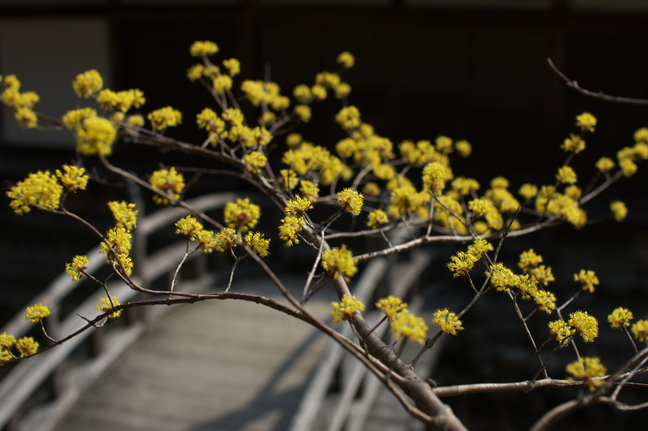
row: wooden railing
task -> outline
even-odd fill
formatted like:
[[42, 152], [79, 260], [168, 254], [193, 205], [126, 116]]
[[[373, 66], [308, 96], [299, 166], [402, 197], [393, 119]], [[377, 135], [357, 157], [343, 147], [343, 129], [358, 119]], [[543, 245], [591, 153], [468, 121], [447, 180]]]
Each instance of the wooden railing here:
[[[59, 346], [35, 357], [15, 364], [0, 382], [0, 427], [8, 431], [45, 431], [51, 428], [78, 399], [86, 388], [134, 341], [143, 333], [149, 323], [170, 307], [149, 307], [146, 314], [133, 317], [134, 313], [121, 320], [126, 324], [110, 324], [103, 327], [84, 332]], [[146, 253], [148, 239], [151, 235], [172, 224], [187, 214], [185, 210], [178, 208], [168, 208], [156, 212], [140, 220], [134, 234], [133, 254], [136, 267], [134, 279], [142, 285], [147, 286], [159, 279], [170, 276], [186, 249], [186, 241], [179, 241], [171, 244], [150, 255]], [[102, 287], [98, 289], [69, 312], [63, 312], [63, 300], [80, 289], [88, 289], [88, 281], [75, 282], [64, 272], [26, 306], [41, 302], [50, 309], [51, 315], [45, 319], [48, 334], [54, 338], [59, 339], [78, 330], [87, 323], [80, 316], [91, 318], [99, 313], [95, 307], [106, 294]], [[181, 280], [183, 291], [200, 291], [214, 282], [215, 274], [208, 271], [204, 253], [195, 253], [190, 256], [193, 260], [193, 278]], [[235, 193], [220, 193], [203, 196], [189, 201], [190, 205], [198, 211], [205, 212], [220, 208], [237, 197]], [[35, 325], [27, 321], [22, 310], [0, 330], [19, 338], [32, 331]], [[134, 298], [138, 293], [122, 282], [109, 283], [109, 291], [124, 303]], [[95, 273], [105, 265], [105, 257], [100, 255], [98, 246], [87, 254], [90, 262], [87, 272]], [[84, 348], [90, 351], [89, 357], [80, 359], [72, 354]], [[46, 403], [38, 402], [36, 394], [45, 393]]]

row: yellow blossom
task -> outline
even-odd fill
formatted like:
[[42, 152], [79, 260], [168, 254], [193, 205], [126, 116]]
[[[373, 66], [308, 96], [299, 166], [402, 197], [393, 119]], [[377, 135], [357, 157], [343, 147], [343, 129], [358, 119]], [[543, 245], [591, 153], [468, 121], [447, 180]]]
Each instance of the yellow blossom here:
[[[149, 181], [152, 187], [175, 200], [180, 199], [180, 193], [184, 190], [185, 184], [183, 176], [174, 169], [174, 166], [169, 169], [161, 169], [154, 172], [151, 176]], [[155, 194], [152, 199], [159, 204], [165, 204], [169, 202], [168, 198]]]
[[337, 58], [337, 63], [341, 64], [345, 69], [348, 69], [354, 66], [355, 62], [355, 58], [354, 57], [350, 52], [346, 51], [345, 51], [341, 53], [340, 53]]
[[450, 312], [447, 308], [434, 311], [432, 322], [437, 325], [438, 325], [441, 331], [453, 335], [457, 335], [457, 332], [464, 329], [461, 321], [456, 315], [456, 313]]
[[75, 130], [83, 126], [84, 121], [88, 118], [97, 116], [95, 109], [89, 108], [79, 108], [81, 109], [72, 110], [68, 111], [62, 118], [62, 122], [64, 127], [69, 130]]
[[112, 151], [112, 145], [115, 140], [118, 132], [112, 122], [104, 118], [94, 116], [85, 119], [76, 130], [77, 150], [84, 155], [92, 155], [96, 154], [105, 155], [110, 155]]
[[450, 138], [446, 136], [439, 136], [435, 141], [435, 146], [438, 151], [443, 154], [447, 154], [453, 151], [453, 140]]
[[626, 217], [628, 212], [628, 210], [626, 206], [623, 202], [619, 201], [612, 201], [610, 204], [610, 208], [616, 221], [619, 222], [623, 221]]
[[426, 165], [423, 170], [423, 182], [426, 187], [434, 192], [440, 193], [445, 188], [446, 180], [451, 179], [452, 175], [449, 171], [446, 166], [439, 162], [433, 162]]
[[31, 207], [47, 210], [56, 210], [59, 208], [61, 196], [63, 192], [63, 188], [54, 175], [50, 171], [40, 172], [28, 174], [28, 177], [11, 188], [6, 194], [12, 200], [9, 205], [13, 209], [15, 213], [19, 215], [30, 212]]
[[577, 119], [576, 126], [579, 127], [583, 131], [587, 131], [594, 132], [594, 129], [597, 123], [597, 119], [589, 112], [584, 112], [575, 118]]
[[73, 258], [72, 262], [65, 265], [65, 269], [67, 274], [72, 277], [73, 281], [79, 281], [83, 274], [83, 271], [89, 267], [89, 261], [87, 256], [82, 255], [78, 255]]
[[34, 323], [41, 321], [44, 318], [50, 316], [50, 310], [45, 306], [39, 303], [26, 308], [25, 319]]
[[279, 227], [279, 238], [284, 240], [286, 246], [291, 246], [300, 242], [299, 234], [302, 230], [305, 223], [304, 218], [291, 215], [287, 215], [284, 219], [281, 220], [282, 223]]
[[297, 105], [293, 108], [295, 113], [303, 123], [306, 123], [310, 121], [311, 117], [311, 108], [307, 105]]
[[472, 146], [468, 141], [464, 140], [460, 140], [455, 142], [455, 149], [461, 157], [465, 158], [469, 156], [471, 156], [470, 155], [472, 151]]
[[210, 56], [218, 52], [219, 49], [216, 43], [209, 41], [195, 41], [190, 48], [190, 52], [191, 56], [197, 57], [206, 56]]
[[260, 217], [261, 213], [259, 206], [251, 202], [249, 198], [237, 199], [236, 202], [229, 202], [224, 209], [224, 219], [227, 226], [238, 231], [246, 231], [256, 226]]
[[351, 297], [347, 295], [344, 295], [340, 302], [332, 302], [331, 304], [333, 309], [331, 313], [335, 323], [339, 323], [343, 320], [347, 320], [352, 317], [357, 311], [361, 311], [365, 308], [363, 303], [354, 296]]
[[518, 192], [520, 195], [526, 199], [531, 199], [535, 197], [538, 193], [538, 189], [536, 185], [528, 183], [524, 183], [521, 187]]
[[370, 212], [367, 219], [367, 226], [374, 229], [388, 223], [389, 221], [387, 214], [381, 209], [377, 209]]
[[301, 134], [297, 133], [291, 133], [286, 136], [286, 143], [288, 147], [292, 148], [296, 147], [302, 143], [303, 142], [303, 138]]
[[229, 75], [232, 77], [240, 73], [240, 63], [238, 59], [234, 58], [230, 58], [230, 59], [223, 60], [223, 64], [226, 69], [228, 69]]
[[260, 173], [265, 166], [267, 162], [267, 157], [258, 151], [254, 151], [244, 156], [244, 162], [246, 166], [246, 170], [256, 174]]
[[639, 320], [632, 325], [631, 330], [635, 338], [642, 342], [646, 342], [648, 339], [648, 320], [642, 320]]
[[14, 345], [16, 341], [14, 336], [11, 335], [6, 333], [6, 331], [1, 334], [0, 335], [0, 351], [10, 349]]
[[120, 226], [125, 228], [127, 230], [132, 230], [136, 226], [137, 222], [137, 215], [139, 211], [135, 209], [135, 203], [130, 203], [123, 201], [108, 201], [108, 206], [112, 213], [116, 223], [116, 226]]
[[309, 180], [300, 180], [300, 195], [305, 198], [312, 202], [315, 202], [319, 196], [319, 186], [311, 181]]
[[534, 250], [530, 249], [521, 253], [519, 257], [519, 261], [518, 266], [524, 271], [528, 271], [535, 267], [537, 267], [543, 260], [542, 256], [536, 254]]
[[323, 268], [332, 275], [341, 274], [347, 280], [354, 276], [357, 271], [357, 268], [351, 251], [346, 249], [346, 245], [342, 245], [341, 249], [336, 247], [323, 253], [321, 263]]
[[360, 126], [361, 122], [359, 109], [352, 105], [347, 107], [342, 108], [338, 113], [335, 118], [337, 123], [340, 124], [343, 129], [347, 130], [351, 130], [356, 128]]
[[97, 70], [93, 69], [77, 75], [72, 85], [75, 92], [78, 97], [87, 98], [102, 89], [103, 85], [103, 80], [100, 74]]
[[296, 187], [299, 181], [297, 175], [295, 171], [291, 169], [281, 169], [280, 172], [280, 180], [284, 185], [287, 190], [291, 190]]
[[21, 354], [24, 357], [33, 355], [37, 353], [39, 347], [39, 343], [34, 340], [33, 337], [23, 337], [16, 341], [15, 347]]
[[345, 82], [342, 82], [337, 85], [334, 88], [335, 97], [338, 99], [342, 99], [348, 96], [352, 90], [351, 85]]
[[572, 376], [567, 379], [572, 380], [581, 381], [592, 391], [605, 384], [605, 380], [601, 378], [605, 376], [607, 372], [606, 368], [597, 357], [582, 357], [577, 360], [567, 365], [565, 369]]
[[182, 116], [181, 112], [169, 106], [155, 110], [149, 113], [147, 117], [150, 122], [153, 129], [158, 131], [162, 131], [169, 127], [174, 127], [182, 123]]
[[570, 318], [568, 322], [577, 332], [582, 337], [585, 342], [593, 342], [598, 335], [598, 323], [596, 318], [588, 314], [587, 312], [578, 311], [570, 314]]
[[613, 169], [615, 165], [614, 161], [607, 157], [601, 157], [596, 163], [596, 168], [601, 172], [606, 173]]
[[423, 318], [416, 316], [411, 313], [406, 309], [405, 309], [396, 313], [391, 321], [392, 330], [395, 336], [401, 338], [405, 338], [423, 345], [427, 334], [428, 328]]
[[350, 212], [353, 216], [359, 215], [362, 210], [364, 200], [364, 196], [360, 193], [350, 188], [347, 188], [338, 193], [338, 202], [346, 211]]
[[396, 316], [396, 314], [407, 308], [407, 304], [405, 303], [399, 298], [393, 296], [389, 296], [389, 297], [381, 299], [375, 303], [376, 307], [382, 311], [387, 317], [390, 322], [392, 322]]
[[612, 328], [618, 328], [626, 326], [630, 326], [630, 322], [634, 318], [633, 314], [629, 309], [621, 307], [617, 307], [619, 308], [614, 309], [612, 313], [608, 317], [608, 321], [611, 325]]
[[512, 287], [516, 286], [518, 279], [512, 271], [501, 263], [497, 263], [490, 266], [489, 271], [486, 272], [486, 276], [490, 278], [490, 283], [499, 291], [508, 291]]
[[231, 89], [233, 85], [232, 77], [228, 75], [219, 75], [212, 80], [213, 87], [217, 94], [222, 94]]
[[373, 196], [378, 196], [381, 192], [381, 190], [378, 184], [374, 182], [367, 182], [364, 186], [362, 190], [362, 191], [364, 195]]
[[31, 108], [23, 107], [19, 107], [16, 111], [14, 116], [19, 126], [25, 129], [32, 129], [38, 127], [38, 118], [35, 112]]
[[201, 78], [202, 77], [205, 70], [205, 66], [202, 64], [196, 64], [187, 69], [187, 76], [191, 82], [193, 82]]
[[[96, 307], [97, 310], [103, 313], [105, 313], [113, 309], [121, 304], [116, 296], [112, 296], [109, 298], [101, 298], [99, 303]], [[118, 310], [106, 316], [109, 318], [116, 318], [120, 316], [123, 310]]]
[[576, 330], [564, 321], [560, 320], [556, 320], [551, 322], [548, 324], [550, 332], [555, 338], [559, 343], [564, 345], [568, 343], [575, 334]]
[[189, 215], [175, 223], [176, 229], [176, 234], [180, 234], [187, 235], [190, 239], [195, 240], [195, 235], [203, 229], [203, 225], [195, 218]]
[[556, 176], [557, 180], [565, 184], [573, 184], [577, 182], [577, 178], [576, 174], [573, 169], [569, 165], [560, 167]]
[[263, 233], [255, 232], [248, 232], [244, 238], [245, 243], [256, 253], [261, 257], [266, 257], [269, 253], [268, 251], [270, 240], [265, 238], [264, 237]]
[[574, 274], [574, 281], [581, 283], [583, 290], [587, 290], [591, 293], [593, 293], [596, 285], [600, 283], [594, 271], [581, 269], [581, 270], [578, 274]]
[[569, 152], [578, 153], [584, 150], [586, 146], [586, 142], [579, 136], [574, 134], [570, 134], [570, 137], [565, 139], [561, 147], [564, 151]]
[[322, 85], [316, 84], [311, 87], [311, 92], [314, 97], [319, 100], [325, 100], [327, 96], [327, 92], [326, 88]]
[[63, 165], [61, 170], [56, 170], [55, 173], [57, 177], [66, 190], [73, 192], [77, 190], [85, 190], [86, 188], [89, 177], [86, 173], [85, 168], [72, 165]]
[[[223, 252], [235, 247], [240, 243], [241, 243], [242, 239], [236, 232], [233, 228], [225, 228], [218, 232], [214, 237], [215, 243], [213, 247], [219, 252]], [[209, 249], [212, 246], [209, 242], [205, 244]], [[203, 250], [206, 252], [212, 251], [208, 249]]]
[[299, 196], [298, 196], [293, 199], [289, 200], [284, 210], [285, 214], [288, 216], [302, 217], [309, 209], [313, 208], [312, 200]]

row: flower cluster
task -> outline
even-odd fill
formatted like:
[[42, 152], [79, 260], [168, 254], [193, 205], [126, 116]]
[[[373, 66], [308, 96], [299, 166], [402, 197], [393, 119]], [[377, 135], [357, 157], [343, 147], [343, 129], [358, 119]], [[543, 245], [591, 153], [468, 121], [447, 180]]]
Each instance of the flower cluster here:
[[405, 338], [418, 343], [423, 344], [427, 334], [428, 328], [423, 318], [416, 316], [409, 311], [407, 304], [400, 299], [393, 296], [389, 296], [378, 301], [375, 305], [379, 309], [385, 314], [395, 336], [399, 338]]
[[[121, 305], [117, 297], [115, 296], [111, 296], [109, 297], [101, 298], [99, 303], [95, 308], [102, 313], [106, 313]], [[108, 318], [116, 318], [120, 316], [123, 310], [117, 310], [107, 315]]]
[[446, 265], [453, 273], [453, 277], [458, 277], [463, 275], [467, 275], [477, 262], [479, 262], [486, 253], [493, 250], [492, 244], [483, 239], [477, 239], [467, 249], [466, 251], [461, 251], [451, 257], [451, 262]]
[[340, 302], [331, 302], [333, 309], [331, 313], [335, 323], [338, 323], [344, 320], [348, 320], [358, 311], [362, 311], [365, 307], [363, 303], [354, 296], [351, 297], [347, 295], [344, 295]]
[[45, 306], [40, 303], [26, 308], [25, 319], [34, 323], [39, 322], [44, 318], [50, 316], [50, 310]]
[[592, 391], [605, 384], [605, 380], [601, 378], [607, 374], [607, 369], [601, 362], [599, 358], [595, 357], [582, 357], [577, 360], [567, 365], [565, 370], [572, 376], [567, 379], [570, 380], [583, 381], [586, 386]]
[[551, 333], [560, 344], [566, 344], [576, 335], [580, 335], [585, 342], [593, 342], [598, 336], [598, 322], [596, 318], [583, 311], [576, 311], [578, 312], [571, 313], [568, 321], [559, 320], [550, 322], [548, 326]]
[[246, 231], [256, 226], [261, 214], [260, 207], [249, 200], [249, 198], [239, 199], [235, 202], [231, 202], [226, 205], [224, 211], [224, 219], [227, 226], [238, 231]]
[[152, 187], [162, 194], [153, 196], [154, 201], [159, 204], [165, 204], [169, 203], [168, 197], [175, 200], [180, 199], [180, 193], [184, 190], [185, 184], [184, 178], [181, 173], [177, 172], [175, 168], [173, 167], [167, 169], [160, 169], [152, 173], [149, 181]]
[[454, 312], [450, 312], [447, 308], [435, 311], [432, 321], [434, 324], [438, 325], [441, 331], [453, 335], [457, 335], [457, 332], [464, 329], [461, 321]]
[[347, 249], [345, 244], [340, 248], [333, 248], [323, 253], [322, 258], [322, 267], [330, 274], [334, 276], [340, 274], [347, 280], [354, 276], [357, 271], [357, 267], [351, 251]]

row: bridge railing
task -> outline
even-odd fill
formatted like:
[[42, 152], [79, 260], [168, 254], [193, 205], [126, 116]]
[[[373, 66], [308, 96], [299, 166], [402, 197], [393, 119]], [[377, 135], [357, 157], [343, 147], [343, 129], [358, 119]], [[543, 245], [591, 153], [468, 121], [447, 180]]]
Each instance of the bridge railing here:
[[[126, 317], [123, 324], [108, 324], [103, 327], [87, 331], [57, 347], [30, 359], [6, 366], [12, 367], [0, 382], [0, 428], [9, 431], [45, 431], [51, 428], [78, 399], [86, 388], [134, 341], [143, 333], [149, 322], [169, 307], [156, 307], [143, 318]], [[186, 249], [186, 241], [175, 242], [149, 255], [146, 251], [148, 237], [171, 225], [188, 213], [183, 208], [165, 208], [139, 220], [134, 235], [133, 253], [135, 264], [134, 279], [145, 287], [164, 277], [170, 277]], [[63, 305], [65, 299], [80, 289], [88, 289], [88, 281], [75, 282], [63, 272], [41, 293], [31, 300], [29, 304], [41, 303], [50, 309], [51, 315], [44, 320], [48, 334], [54, 338], [59, 339], [78, 330], [87, 323], [80, 316], [91, 318], [99, 313], [95, 307], [106, 294], [103, 288], [97, 289], [73, 309], [68, 312]], [[183, 291], [200, 291], [214, 282], [214, 274], [207, 271], [206, 258], [203, 253], [192, 253], [190, 257], [194, 266], [193, 278], [181, 280]], [[227, 192], [207, 195], [188, 201], [191, 206], [201, 212], [206, 212], [220, 208], [237, 197], [235, 193]], [[34, 324], [26, 320], [22, 310], [0, 330], [17, 338], [27, 335], [34, 328]], [[120, 281], [109, 283], [110, 293], [124, 303], [139, 294]], [[97, 247], [87, 253], [89, 261], [88, 273], [95, 274], [105, 266], [105, 258], [99, 252], [101, 248]], [[89, 350], [88, 358], [80, 359], [74, 353], [84, 349]], [[46, 402], [40, 402], [42, 398], [46, 398]]]

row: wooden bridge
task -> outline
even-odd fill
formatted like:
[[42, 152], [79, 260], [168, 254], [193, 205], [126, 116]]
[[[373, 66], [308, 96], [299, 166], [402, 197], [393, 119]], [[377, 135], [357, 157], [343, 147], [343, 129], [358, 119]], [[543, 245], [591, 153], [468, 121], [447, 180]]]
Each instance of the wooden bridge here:
[[[207, 301], [189, 305], [149, 308], [146, 314], [132, 315], [82, 335], [35, 358], [16, 364], [0, 383], [0, 427], [7, 431], [82, 431], [89, 430], [188, 431], [343, 430], [350, 431], [415, 430], [421, 426], [410, 419], [392, 395], [381, 390], [380, 383], [332, 342], [303, 322], [256, 304], [236, 301]], [[390, 293], [405, 296], [430, 262], [430, 254], [422, 253], [396, 267], [385, 259], [372, 260], [354, 286], [354, 294], [369, 303], [377, 286], [387, 277]], [[71, 311], [62, 316], [62, 301], [79, 285], [63, 275], [33, 302], [45, 303], [54, 313], [46, 319], [49, 333], [56, 337], [70, 333], [85, 323], [77, 314], [90, 317], [104, 290], [97, 291]], [[184, 242], [179, 242], [146, 257], [140, 248], [140, 282], [147, 284], [168, 276], [173, 261], [183, 254]], [[226, 283], [224, 278], [205, 270], [204, 255], [195, 253], [193, 278], [182, 281], [182, 290], [199, 291]], [[180, 209], [174, 208], [157, 212], [141, 221], [135, 245], [145, 246], [147, 236], [184, 216]], [[234, 289], [280, 299], [266, 278], [237, 279]], [[309, 303], [309, 308], [323, 320], [329, 315], [333, 293], [323, 289]], [[219, 194], [200, 198], [190, 203], [202, 212], [219, 208], [235, 197], [230, 194]], [[2, 330], [17, 337], [27, 333], [31, 326], [20, 313]], [[110, 291], [124, 303], [136, 294], [126, 286], [115, 284]], [[301, 293], [305, 277], [282, 277], [289, 288]], [[424, 356], [417, 369], [433, 367], [436, 356], [433, 352]], [[94, 250], [89, 271], [97, 271], [103, 260]], [[423, 305], [420, 300], [409, 304], [415, 310]], [[342, 324], [339, 330], [348, 331], [348, 325]], [[368, 320], [380, 318], [369, 314]]]

